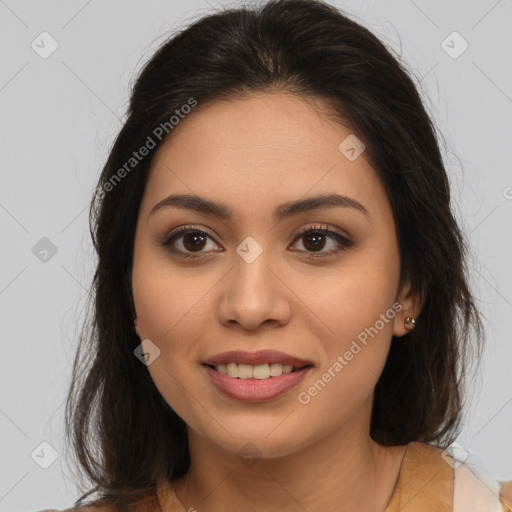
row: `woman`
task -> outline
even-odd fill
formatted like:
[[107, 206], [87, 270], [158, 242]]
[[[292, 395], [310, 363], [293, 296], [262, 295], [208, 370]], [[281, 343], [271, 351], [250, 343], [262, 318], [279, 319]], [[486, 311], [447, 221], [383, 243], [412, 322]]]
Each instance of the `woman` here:
[[[482, 353], [481, 323], [467, 282], [465, 241], [450, 208], [450, 188], [433, 126], [411, 79], [399, 62], [374, 35], [326, 3], [313, 0], [276, 0], [257, 8], [228, 10], [205, 17], [166, 42], [143, 69], [133, 90], [128, 116], [102, 172], [91, 210], [91, 231], [99, 259], [94, 279], [95, 295], [93, 330], [84, 329], [67, 404], [67, 431], [81, 467], [96, 486], [74, 504], [82, 510], [293, 511], [491, 511], [512, 510], [509, 484], [492, 487], [446, 450], [459, 433], [463, 401], [462, 390], [469, 363]], [[83, 502], [95, 490], [98, 499]]]

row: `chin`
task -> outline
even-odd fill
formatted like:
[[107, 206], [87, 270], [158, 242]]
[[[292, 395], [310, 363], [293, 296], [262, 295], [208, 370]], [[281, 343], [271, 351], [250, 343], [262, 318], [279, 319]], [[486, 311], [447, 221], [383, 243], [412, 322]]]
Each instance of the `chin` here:
[[223, 425], [227, 431], [221, 428], [215, 432], [204, 432], [199, 435], [207, 440], [219, 449], [239, 458], [243, 461], [251, 461], [261, 459], [275, 459], [292, 454], [303, 448], [306, 443], [306, 436], [300, 433], [297, 428], [276, 428], [275, 425], [269, 429], [267, 425], [258, 428], [254, 426], [249, 429], [239, 426], [247, 423], [241, 422], [232, 428], [227, 424]]

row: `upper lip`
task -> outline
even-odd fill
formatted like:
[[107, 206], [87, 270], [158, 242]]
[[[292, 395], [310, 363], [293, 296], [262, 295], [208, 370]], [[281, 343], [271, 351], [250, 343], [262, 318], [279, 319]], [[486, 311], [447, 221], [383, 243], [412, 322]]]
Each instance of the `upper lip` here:
[[204, 364], [217, 366], [221, 364], [226, 365], [230, 363], [242, 364], [246, 364], [255, 366], [267, 363], [271, 364], [276, 363], [283, 365], [290, 365], [296, 368], [301, 368], [305, 366], [314, 364], [311, 361], [302, 359], [285, 353], [273, 350], [262, 350], [255, 352], [250, 352], [238, 350], [225, 352], [215, 355], [202, 362]]

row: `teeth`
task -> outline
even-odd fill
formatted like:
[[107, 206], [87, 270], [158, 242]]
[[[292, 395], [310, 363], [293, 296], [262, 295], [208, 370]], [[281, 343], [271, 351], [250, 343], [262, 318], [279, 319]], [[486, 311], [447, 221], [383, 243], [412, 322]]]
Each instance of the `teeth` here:
[[227, 365], [226, 374], [230, 377], [237, 378], [238, 376], [238, 365], [237, 365], [234, 363], [230, 363]]
[[282, 365], [278, 363], [256, 365], [256, 366], [244, 364], [230, 363], [226, 365], [218, 365], [214, 368], [219, 372], [233, 378], [248, 379], [252, 378], [262, 380], [272, 377], [277, 377], [291, 372], [297, 369], [290, 365]]
[[248, 379], [253, 377], [253, 368], [251, 365], [239, 364], [238, 367], [238, 378], [243, 379]]

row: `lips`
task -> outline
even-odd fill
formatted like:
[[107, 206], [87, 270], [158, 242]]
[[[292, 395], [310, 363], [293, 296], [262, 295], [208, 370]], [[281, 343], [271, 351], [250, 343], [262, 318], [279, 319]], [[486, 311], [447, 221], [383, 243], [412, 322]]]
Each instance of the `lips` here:
[[307, 366], [295, 372], [284, 374], [278, 377], [273, 377], [265, 380], [232, 378], [216, 371], [208, 365], [204, 365], [204, 369], [214, 387], [224, 395], [231, 399], [244, 402], [263, 402], [276, 399], [290, 391], [299, 384], [312, 369], [312, 366]]
[[221, 353], [213, 356], [203, 361], [202, 364], [211, 366], [226, 365], [230, 363], [243, 364], [255, 366], [267, 363], [269, 364], [276, 363], [283, 365], [289, 365], [299, 369], [313, 364], [311, 361], [303, 359], [281, 352], [273, 350], [262, 350], [253, 353], [245, 351], [230, 351]]

